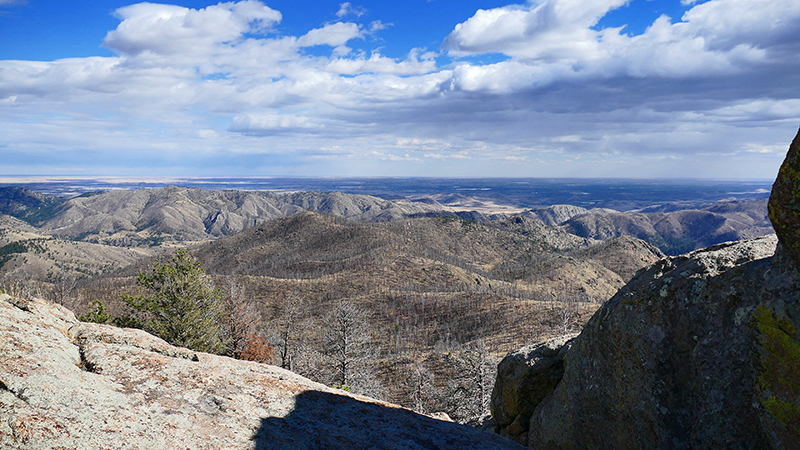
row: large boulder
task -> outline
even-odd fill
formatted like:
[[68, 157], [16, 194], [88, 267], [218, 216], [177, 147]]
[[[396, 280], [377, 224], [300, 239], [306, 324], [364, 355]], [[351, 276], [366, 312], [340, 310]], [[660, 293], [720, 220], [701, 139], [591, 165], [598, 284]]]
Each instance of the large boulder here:
[[73, 449], [264, 449], [287, 450], [318, 449], [512, 449], [521, 447], [502, 437], [421, 415], [394, 405], [330, 388], [277, 367], [206, 354], [175, 347], [140, 330], [123, 329], [105, 325], [78, 322], [69, 310], [41, 300], [25, 301], [0, 294], [0, 449], [68, 448]]
[[791, 144], [774, 184], [768, 205], [769, 217], [781, 243], [785, 247], [790, 258], [800, 267], [800, 130]]
[[529, 422], [537, 404], [549, 394], [563, 377], [564, 369], [564, 357], [577, 333], [570, 334], [524, 347], [507, 355], [498, 365], [497, 381], [494, 386], [490, 406], [494, 424], [498, 433], [523, 445], [527, 445]]
[[[592, 317], [580, 335], [554, 356], [538, 350], [514, 352], [504, 360], [492, 401], [493, 411], [500, 432], [534, 449], [631, 449], [652, 448], [675, 449], [800, 448], [800, 276], [788, 256], [781, 251], [774, 255], [778, 237], [774, 235], [752, 240], [722, 244], [679, 257], [663, 259], [639, 274]], [[563, 363], [563, 374], [557, 382], [548, 378]], [[530, 414], [527, 427], [516, 422]], [[527, 429], [527, 436], [513, 435], [522, 428]]]
[[777, 239], [773, 236], [737, 243], [723, 244], [680, 257], [664, 259], [637, 276], [595, 314], [565, 356], [564, 376], [549, 396], [537, 404], [529, 425], [528, 445], [532, 448], [572, 448], [619, 449], [666, 448], [673, 449], [764, 448], [800, 448], [800, 312], [800, 280], [794, 266], [783, 256], [772, 257]]

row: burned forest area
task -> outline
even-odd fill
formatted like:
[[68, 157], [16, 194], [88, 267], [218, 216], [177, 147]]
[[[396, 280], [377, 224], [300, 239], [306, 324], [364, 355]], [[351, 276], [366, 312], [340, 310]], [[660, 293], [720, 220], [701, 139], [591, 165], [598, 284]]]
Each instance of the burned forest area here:
[[[125, 299], [149, 294], [137, 277], [171, 261], [177, 249], [187, 249], [224, 300], [219, 320], [231, 336], [246, 336], [228, 355], [273, 364], [327, 385], [395, 403], [425, 414], [445, 413], [457, 422], [478, 425], [487, 414], [499, 359], [525, 343], [578, 333], [590, 316], [640, 269], [657, 261], [678, 244], [689, 251], [721, 238], [771, 233], [766, 221], [764, 200], [750, 200], [686, 210], [621, 213], [605, 209], [542, 208], [502, 214], [468, 213], [431, 198], [424, 201], [390, 201], [374, 197], [335, 193], [313, 193], [282, 195], [169, 187], [161, 190], [93, 193], [67, 200], [54, 200], [28, 190], [6, 192], [0, 218], [0, 287], [12, 295], [43, 297], [66, 306], [85, 319], [111, 322], [129, 313], [130, 305]], [[244, 348], [258, 341], [258, 351]]]

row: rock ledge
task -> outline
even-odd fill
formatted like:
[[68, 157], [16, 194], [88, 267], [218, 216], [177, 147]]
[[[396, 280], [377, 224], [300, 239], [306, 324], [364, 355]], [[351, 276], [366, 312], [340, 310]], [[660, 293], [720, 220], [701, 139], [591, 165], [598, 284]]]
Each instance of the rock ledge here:
[[41, 300], [24, 301], [0, 294], [0, 449], [68, 448], [73, 449], [274, 449], [278, 450], [367, 448], [388, 449], [512, 449], [521, 447], [502, 437], [420, 415], [395, 405], [329, 388], [277, 367], [189, 351], [169, 344], [142, 331], [79, 322], [69, 310]]

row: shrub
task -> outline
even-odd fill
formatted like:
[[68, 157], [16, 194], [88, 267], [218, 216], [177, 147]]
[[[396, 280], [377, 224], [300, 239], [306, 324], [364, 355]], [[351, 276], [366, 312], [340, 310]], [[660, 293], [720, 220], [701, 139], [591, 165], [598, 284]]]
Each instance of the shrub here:
[[85, 314], [80, 316], [79, 319], [84, 322], [88, 322], [99, 323], [104, 324], [109, 322], [112, 316], [106, 312], [104, 304], [101, 302], [96, 300], [91, 303], [91, 309]]

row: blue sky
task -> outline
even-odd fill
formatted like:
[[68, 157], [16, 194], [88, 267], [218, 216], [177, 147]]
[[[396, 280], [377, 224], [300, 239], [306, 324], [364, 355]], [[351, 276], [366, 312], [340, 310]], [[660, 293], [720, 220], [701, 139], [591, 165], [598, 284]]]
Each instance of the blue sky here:
[[463, 0], [351, 1], [274, 1], [137, 3], [112, 0], [97, 2], [0, 0], [0, 176], [397, 176], [630, 177], [773, 178], [800, 123], [800, 3], [795, 0], [540, 0], [521, 2]]

